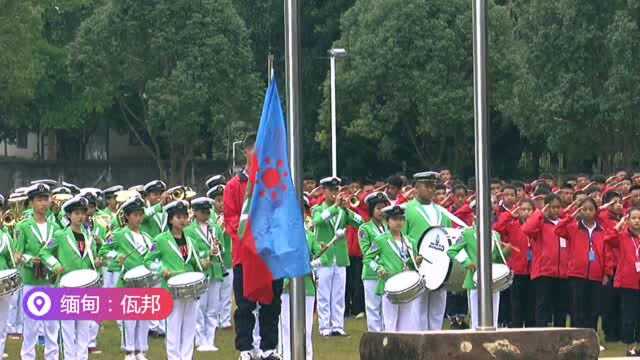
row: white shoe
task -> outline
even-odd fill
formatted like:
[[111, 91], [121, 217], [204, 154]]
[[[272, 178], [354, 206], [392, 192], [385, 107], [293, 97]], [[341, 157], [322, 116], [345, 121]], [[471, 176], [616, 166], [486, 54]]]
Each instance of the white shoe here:
[[251, 360], [253, 359], [251, 351], [244, 351], [240, 353], [240, 355], [239, 360]]
[[199, 352], [215, 352], [219, 350], [218, 348], [213, 345], [202, 345], [197, 348], [198, 353]]
[[128, 354], [125, 356], [125, 360], [136, 360], [136, 355], [134, 354]]
[[606, 348], [604, 346], [600, 345], [600, 350], [601, 352], [606, 350]]
[[145, 355], [144, 353], [138, 353], [135, 358], [137, 360], [148, 360]]
[[3, 359], [5, 359], [9, 357], [7, 353], [4, 353], [2, 356]]

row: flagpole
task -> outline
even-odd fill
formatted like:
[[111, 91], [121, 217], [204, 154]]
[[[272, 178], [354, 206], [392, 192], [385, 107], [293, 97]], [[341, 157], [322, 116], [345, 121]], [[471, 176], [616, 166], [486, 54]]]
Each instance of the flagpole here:
[[[286, 89], [287, 98], [286, 107], [286, 114], [288, 121], [288, 128], [290, 167], [291, 177], [295, 186], [301, 210], [303, 209], [302, 192], [302, 141], [300, 108], [301, 104], [301, 53], [300, 38], [301, 0], [284, 0], [285, 12], [285, 49]], [[292, 360], [302, 360], [306, 358], [305, 296], [304, 277], [293, 278], [290, 284], [290, 351]]]

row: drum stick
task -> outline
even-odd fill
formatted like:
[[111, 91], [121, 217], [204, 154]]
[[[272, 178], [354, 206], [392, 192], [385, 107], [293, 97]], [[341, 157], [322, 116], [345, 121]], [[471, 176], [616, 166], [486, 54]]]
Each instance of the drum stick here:
[[342, 229], [338, 229], [340, 230], [337, 230], [332, 240], [328, 242], [325, 246], [314, 258], [314, 260], [318, 259], [325, 253], [335, 244], [337, 240], [344, 238], [346, 232]]

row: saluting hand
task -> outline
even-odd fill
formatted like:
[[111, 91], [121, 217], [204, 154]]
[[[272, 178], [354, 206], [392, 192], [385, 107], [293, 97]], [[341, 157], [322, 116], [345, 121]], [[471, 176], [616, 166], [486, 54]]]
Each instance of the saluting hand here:
[[629, 216], [628, 214], [624, 216], [623, 216], [620, 221], [616, 224], [615, 229], [616, 231], [620, 232], [626, 223], [627, 223]]

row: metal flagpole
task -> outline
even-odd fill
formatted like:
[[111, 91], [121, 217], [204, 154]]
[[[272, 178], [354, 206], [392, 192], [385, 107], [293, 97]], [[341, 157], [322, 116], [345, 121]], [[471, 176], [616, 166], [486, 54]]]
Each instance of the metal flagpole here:
[[489, 123], [487, 105], [487, 45], [486, 0], [473, 0], [473, 50], [474, 72], [474, 107], [475, 129], [475, 162], [477, 199], [476, 209], [478, 209], [477, 230], [479, 244], [478, 251], [478, 277], [479, 281], [478, 288], [479, 330], [494, 330], [493, 323], [491, 246], [491, 203], [489, 183], [489, 143]]
[[332, 161], [332, 176], [335, 177], [337, 176], [337, 134], [336, 103], [336, 57], [331, 53], [330, 60], [330, 76], [331, 98], [331, 139]]
[[[292, 179], [297, 192], [301, 209], [303, 208], [302, 201], [302, 129], [300, 112], [301, 102], [301, 48], [300, 44], [301, 34], [300, 22], [301, 16], [301, 0], [285, 0], [285, 54], [287, 106], [287, 110], [290, 162]], [[304, 277], [293, 278], [290, 284], [290, 328], [291, 360], [302, 360], [306, 359], [305, 298]]]

